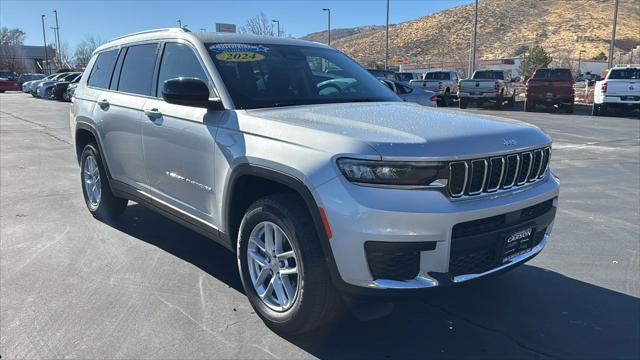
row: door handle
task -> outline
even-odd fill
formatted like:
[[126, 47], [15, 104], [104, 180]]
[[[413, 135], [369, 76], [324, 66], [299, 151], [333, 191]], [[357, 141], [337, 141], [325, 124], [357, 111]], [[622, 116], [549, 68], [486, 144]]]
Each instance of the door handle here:
[[105, 109], [109, 107], [109, 101], [106, 99], [102, 99], [97, 102], [99, 106], [103, 109]]
[[153, 109], [146, 109], [144, 110], [144, 114], [148, 117], [152, 119], [156, 119], [162, 117], [162, 113], [156, 108], [151, 108]]

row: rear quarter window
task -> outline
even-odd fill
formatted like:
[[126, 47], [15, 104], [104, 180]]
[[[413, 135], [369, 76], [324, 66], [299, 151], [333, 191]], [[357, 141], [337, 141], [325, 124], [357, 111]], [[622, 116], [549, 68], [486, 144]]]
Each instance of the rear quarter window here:
[[118, 91], [149, 96], [152, 96], [151, 92], [158, 45], [154, 43], [153, 44], [135, 45], [128, 47], [119, 77]]
[[101, 53], [97, 55], [97, 58], [92, 68], [88, 81], [88, 85], [93, 87], [106, 89], [108, 88], [111, 77], [117, 58], [118, 54], [118, 50], [109, 50]]

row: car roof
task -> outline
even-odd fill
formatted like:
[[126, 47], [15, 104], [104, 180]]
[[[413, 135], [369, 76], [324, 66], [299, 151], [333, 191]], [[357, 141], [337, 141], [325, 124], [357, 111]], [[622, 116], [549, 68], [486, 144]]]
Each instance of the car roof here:
[[172, 39], [182, 39], [195, 41], [199, 41], [203, 43], [250, 43], [286, 45], [309, 46], [324, 48], [331, 48], [324, 44], [316, 42], [297, 39], [269, 36], [264, 36], [248, 34], [225, 33], [211, 32], [192, 32], [185, 29], [173, 28], [147, 30], [117, 37], [97, 48], [94, 53], [102, 51], [106, 49], [124, 45], [135, 42]]

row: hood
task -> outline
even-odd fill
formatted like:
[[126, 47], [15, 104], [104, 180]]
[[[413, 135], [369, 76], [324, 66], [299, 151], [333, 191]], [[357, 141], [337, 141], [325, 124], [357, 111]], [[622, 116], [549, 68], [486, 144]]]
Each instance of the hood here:
[[370, 145], [384, 158], [425, 158], [440, 157], [452, 159], [481, 155], [516, 151], [522, 149], [549, 144], [552, 140], [538, 128], [530, 124], [502, 118], [474, 115], [459, 111], [430, 108], [419, 105], [399, 102], [376, 102], [374, 103], [351, 103], [312, 105], [278, 108], [247, 110], [251, 115], [357, 139]]

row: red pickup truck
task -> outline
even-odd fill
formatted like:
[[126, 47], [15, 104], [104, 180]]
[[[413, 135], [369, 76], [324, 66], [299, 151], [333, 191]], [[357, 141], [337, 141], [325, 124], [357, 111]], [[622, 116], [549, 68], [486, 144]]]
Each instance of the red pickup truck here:
[[568, 113], [572, 113], [574, 109], [574, 82], [570, 69], [538, 69], [532, 75], [525, 85], [525, 111], [532, 111], [536, 105], [543, 105], [546, 107], [557, 106]]

